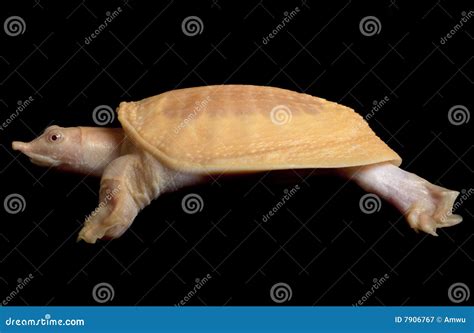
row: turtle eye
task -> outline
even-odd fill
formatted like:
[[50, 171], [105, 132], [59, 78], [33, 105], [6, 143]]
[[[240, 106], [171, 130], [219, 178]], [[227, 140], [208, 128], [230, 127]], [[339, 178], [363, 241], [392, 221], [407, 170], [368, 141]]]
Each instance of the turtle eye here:
[[61, 133], [57, 132], [53, 132], [48, 135], [48, 140], [53, 143], [56, 143], [61, 141], [62, 140], [62, 136]]

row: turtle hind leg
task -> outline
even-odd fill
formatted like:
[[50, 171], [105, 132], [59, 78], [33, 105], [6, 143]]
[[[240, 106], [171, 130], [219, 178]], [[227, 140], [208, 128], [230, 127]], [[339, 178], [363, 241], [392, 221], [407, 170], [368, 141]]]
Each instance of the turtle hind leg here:
[[436, 236], [436, 229], [456, 225], [462, 221], [462, 217], [451, 212], [456, 198], [460, 192], [450, 190], [433, 184], [422, 178], [414, 174], [403, 170], [389, 163], [382, 163], [367, 166], [341, 169], [340, 171], [344, 176], [352, 178], [355, 182], [365, 190], [369, 192], [375, 193], [392, 204], [404, 215], [411, 228]]
[[150, 180], [139, 155], [133, 154], [129, 154], [120, 157], [111, 162], [105, 170], [101, 180], [100, 191], [100, 199], [98, 207], [92, 212], [86, 220], [83, 229], [79, 232], [78, 240], [83, 240], [89, 243], [95, 243], [97, 239], [103, 238], [108, 239], [118, 238], [129, 228], [139, 211], [148, 204], [152, 199], [158, 195], [157, 190], [154, 188], [155, 182]]

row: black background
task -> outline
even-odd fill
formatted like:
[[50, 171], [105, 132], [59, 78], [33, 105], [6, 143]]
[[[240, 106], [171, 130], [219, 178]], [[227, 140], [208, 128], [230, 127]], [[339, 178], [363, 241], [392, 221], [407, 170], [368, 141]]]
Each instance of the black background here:
[[[396, 1], [354, 2], [235, 2], [221, 1], [126, 2], [103, 1], [25, 2], [1, 1], [1, 21], [14, 14], [22, 17], [27, 25], [24, 34], [12, 38], [0, 30], [0, 116], [3, 122], [15, 109], [17, 101], [33, 96], [34, 102], [0, 134], [0, 199], [14, 192], [25, 197], [25, 211], [13, 215], [0, 208], [1, 224], [1, 299], [15, 289], [18, 279], [33, 274], [34, 278], [9, 304], [50, 305], [93, 305], [92, 288], [103, 281], [112, 284], [116, 295], [107, 305], [174, 305], [194, 288], [195, 280], [209, 274], [213, 276], [187, 304], [198, 305], [273, 305], [269, 290], [275, 283], [284, 282], [292, 288], [292, 298], [285, 305], [352, 305], [372, 287], [373, 279], [388, 274], [389, 278], [364, 304], [369, 305], [450, 305], [447, 288], [458, 281], [473, 287], [472, 197], [456, 212], [464, 216], [463, 224], [440, 231], [440, 237], [414, 233], [396, 210], [384, 202], [379, 212], [370, 215], [360, 212], [359, 200], [365, 193], [355, 185], [334, 177], [313, 177], [294, 180], [302, 189], [268, 222], [262, 224], [262, 215], [274, 206], [288, 187], [266, 174], [229, 181], [217, 176], [213, 183], [160, 197], [140, 214], [129, 231], [118, 240], [93, 245], [74, 242], [83, 221], [97, 204], [98, 179], [59, 173], [33, 166], [26, 157], [10, 149], [11, 140], [31, 140], [49, 124], [95, 126], [91, 113], [98, 104], [116, 107], [121, 100], [137, 100], [176, 88], [223, 83], [269, 85], [304, 92], [353, 107], [363, 116], [369, 113], [375, 101], [388, 97], [390, 101], [368, 121], [377, 134], [405, 159], [402, 167], [442, 186], [458, 190], [472, 188], [472, 121], [455, 127], [448, 119], [448, 109], [457, 104], [472, 110], [473, 66], [473, 26], [471, 21], [443, 45], [439, 42], [462, 17], [462, 11], [470, 11], [469, 1], [421, 3]], [[204, 209], [195, 215], [184, 214], [180, 203], [186, 193], [198, 193], [204, 200]], [[88, 46], [83, 42], [104, 20], [107, 12], [122, 7], [122, 13]], [[381, 20], [381, 33], [368, 37], [360, 33], [359, 22], [371, 14]], [[180, 23], [193, 14], [203, 21], [203, 33], [190, 37], [183, 34]], [[284, 13], [298, 6], [301, 12], [265, 46], [262, 41], [283, 19]]]

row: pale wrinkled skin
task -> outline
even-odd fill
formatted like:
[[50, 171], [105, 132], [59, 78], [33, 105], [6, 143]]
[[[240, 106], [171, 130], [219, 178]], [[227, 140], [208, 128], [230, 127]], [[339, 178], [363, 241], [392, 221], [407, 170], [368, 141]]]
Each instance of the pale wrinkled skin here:
[[[12, 147], [30, 157], [31, 161], [37, 165], [101, 177], [100, 202], [98, 207], [87, 220], [78, 238], [94, 244], [100, 238], [116, 238], [122, 235], [130, 226], [139, 211], [164, 192], [177, 190], [185, 186], [197, 184], [206, 180], [208, 176], [198, 173], [186, 173], [174, 170], [158, 160], [150, 154], [132, 144], [124, 135], [122, 129], [81, 127], [63, 128], [51, 125], [41, 136], [28, 143], [14, 141]], [[353, 180], [365, 190], [376, 194], [391, 203], [404, 215], [412, 228], [436, 235], [436, 229], [454, 225], [462, 221], [461, 216], [451, 214], [452, 205], [459, 193], [432, 184], [416, 175], [407, 172], [389, 163], [380, 163], [360, 167], [333, 169], [339, 174]]]
[[452, 207], [459, 193], [433, 184], [415, 174], [407, 172], [389, 163], [384, 163], [360, 167], [343, 169], [343, 175], [350, 177], [360, 186], [367, 191], [378, 195], [396, 207], [406, 218], [409, 224], [413, 229], [423, 231], [437, 237], [436, 229], [451, 226], [459, 223], [463, 220], [461, 216], [452, 214]]
[[61, 170], [71, 171], [98, 176], [102, 176], [105, 168], [112, 160], [120, 156], [122, 143], [124, 138], [122, 129], [108, 129], [89, 127], [78, 127], [64, 128], [57, 126], [50, 126], [44, 131], [42, 135], [29, 143], [25, 143], [16, 141], [12, 143], [13, 150], [18, 150], [30, 157], [31, 162], [37, 165], [46, 167], [57, 168]]

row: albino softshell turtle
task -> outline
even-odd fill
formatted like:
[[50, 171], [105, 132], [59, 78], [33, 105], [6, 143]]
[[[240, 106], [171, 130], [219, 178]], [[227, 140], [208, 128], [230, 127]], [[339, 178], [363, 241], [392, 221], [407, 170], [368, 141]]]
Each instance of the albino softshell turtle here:
[[375, 135], [363, 118], [351, 109], [342, 105], [305, 94], [277, 88], [245, 85], [220, 85], [174, 90], [136, 102], [122, 102], [117, 110], [122, 129], [83, 127], [62, 128], [57, 126], [48, 127], [42, 135], [29, 143], [13, 142], [13, 149], [18, 150], [30, 157], [33, 164], [101, 176], [100, 205], [87, 219], [78, 237], [92, 244], [101, 238], [118, 238], [130, 226], [139, 211], [164, 192], [177, 190], [187, 185], [196, 184], [208, 178], [210, 174], [233, 174], [274, 170], [327, 168], [353, 180], [365, 190], [374, 193], [393, 204], [404, 215], [412, 228], [436, 235], [437, 228], [455, 225], [463, 220], [460, 216], [452, 214], [452, 206], [459, 193], [432, 184], [418, 176], [400, 169], [401, 158]]

